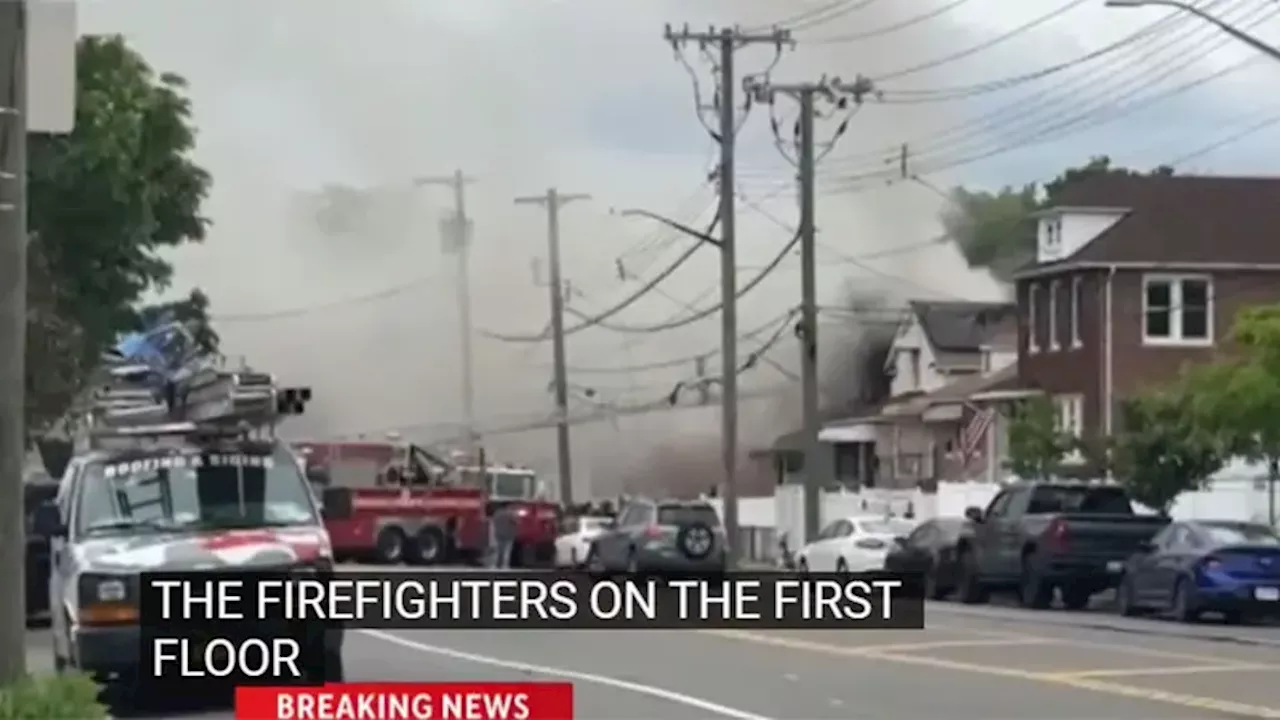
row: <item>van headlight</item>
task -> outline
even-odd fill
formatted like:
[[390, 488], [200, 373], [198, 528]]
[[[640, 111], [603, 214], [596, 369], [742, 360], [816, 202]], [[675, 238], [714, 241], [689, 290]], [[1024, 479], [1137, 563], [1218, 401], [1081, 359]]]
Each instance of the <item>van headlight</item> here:
[[103, 579], [97, 582], [96, 587], [95, 600], [98, 602], [120, 602], [125, 600], [127, 596], [127, 588], [124, 582], [119, 579]]

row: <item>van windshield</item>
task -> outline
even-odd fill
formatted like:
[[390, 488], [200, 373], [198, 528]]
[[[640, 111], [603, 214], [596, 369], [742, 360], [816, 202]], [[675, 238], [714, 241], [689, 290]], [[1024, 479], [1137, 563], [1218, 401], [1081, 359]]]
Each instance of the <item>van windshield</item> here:
[[255, 451], [237, 449], [209, 452], [193, 449], [134, 455], [88, 465], [77, 501], [76, 526], [80, 533], [92, 533], [145, 530], [251, 528], [318, 524], [314, 495], [291, 454], [280, 449]]

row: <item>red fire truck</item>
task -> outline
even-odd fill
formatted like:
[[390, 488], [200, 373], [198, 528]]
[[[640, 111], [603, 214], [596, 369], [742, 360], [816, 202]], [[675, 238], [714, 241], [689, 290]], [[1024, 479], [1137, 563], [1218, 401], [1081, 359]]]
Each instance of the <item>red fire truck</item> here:
[[554, 561], [554, 542], [558, 526], [558, 506], [538, 499], [538, 480], [531, 470], [490, 465], [484, 473], [478, 466], [459, 466], [412, 443], [387, 442], [307, 442], [294, 444], [323, 499], [328, 530], [336, 553], [344, 558], [365, 559], [383, 563], [435, 564], [445, 562], [474, 562], [482, 559], [489, 545], [489, 518], [498, 507], [513, 504], [520, 524], [515, 557], [522, 566], [546, 565]]

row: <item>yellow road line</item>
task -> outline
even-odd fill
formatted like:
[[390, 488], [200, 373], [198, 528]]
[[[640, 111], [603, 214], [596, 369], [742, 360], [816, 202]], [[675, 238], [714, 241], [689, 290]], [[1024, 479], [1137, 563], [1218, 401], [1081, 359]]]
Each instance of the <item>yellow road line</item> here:
[[1074, 679], [1141, 676], [1157, 676], [1245, 671], [1280, 671], [1280, 665], [1251, 663], [1221, 664], [1210, 665], [1163, 667], [1125, 669], [1115, 669], [1053, 672], [1044, 674], [1054, 678]]
[[923, 655], [903, 655], [872, 648], [877, 646], [845, 647], [742, 631], [700, 630], [700, 632], [730, 639], [839, 656], [869, 658], [904, 664], [1024, 680], [1168, 704], [1249, 718], [1280, 720], [1280, 708], [1275, 708], [1120, 684], [1087, 677], [1056, 675], [1052, 673], [1031, 672], [1014, 668], [951, 660]]
[[[1038, 635], [1008, 631], [992, 631], [974, 629], [966, 631], [980, 635], [990, 635], [994, 637], [1019, 638], [1029, 639], [1034, 638], [1070, 647], [1089, 649], [1096, 649], [1119, 653], [1205, 664], [1239, 664], [1241, 659], [1212, 654], [1190, 653], [1137, 646], [1121, 645], [1104, 642]], [[964, 626], [942, 625], [929, 625], [927, 629], [937, 629], [949, 632], [965, 632]]]

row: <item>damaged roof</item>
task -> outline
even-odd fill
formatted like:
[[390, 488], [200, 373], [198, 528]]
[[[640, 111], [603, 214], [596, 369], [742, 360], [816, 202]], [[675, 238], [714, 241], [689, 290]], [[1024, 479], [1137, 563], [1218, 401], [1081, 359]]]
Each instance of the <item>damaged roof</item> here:
[[935, 349], [946, 352], [976, 352], [993, 341], [1011, 321], [1016, 321], [1016, 306], [1012, 303], [988, 303], [957, 301], [915, 301], [909, 303], [926, 336]]

